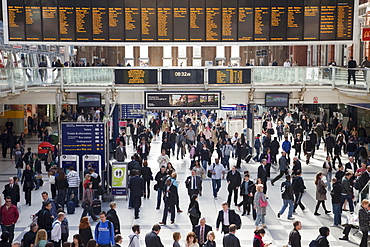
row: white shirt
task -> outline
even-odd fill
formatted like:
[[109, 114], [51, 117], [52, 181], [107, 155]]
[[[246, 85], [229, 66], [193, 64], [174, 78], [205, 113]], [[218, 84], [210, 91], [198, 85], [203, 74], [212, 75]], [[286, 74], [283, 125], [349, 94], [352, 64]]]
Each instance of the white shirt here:
[[226, 213], [224, 210], [223, 213], [223, 224], [227, 226], [230, 225], [229, 218], [229, 212], [227, 209]]
[[61, 222], [58, 220], [57, 220], [53, 223], [53, 227], [51, 231], [51, 240], [55, 242], [59, 242], [61, 239], [62, 232], [61, 231]]
[[292, 64], [288, 61], [286, 62], [284, 62], [283, 66], [286, 67], [290, 67], [291, 65]]
[[208, 169], [216, 173], [212, 175], [212, 179], [221, 179], [224, 171], [225, 171], [225, 170], [224, 166], [220, 164], [215, 164], [215, 163], [211, 165], [210, 165]]
[[192, 176], [191, 183], [191, 189], [197, 189], [196, 182], [196, 177], [194, 176]]

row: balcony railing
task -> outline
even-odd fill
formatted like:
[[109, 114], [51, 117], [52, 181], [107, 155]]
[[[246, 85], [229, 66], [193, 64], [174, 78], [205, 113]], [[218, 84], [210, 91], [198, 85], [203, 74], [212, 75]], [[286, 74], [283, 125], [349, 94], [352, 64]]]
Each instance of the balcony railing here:
[[[352, 78], [350, 85], [347, 84], [348, 74], [348, 69], [339, 67], [273, 67], [253, 66], [251, 67], [203, 67], [204, 71], [204, 86], [208, 88], [214, 86], [214, 83], [208, 81], [208, 69], [244, 69], [249, 68], [251, 71], [251, 81], [246, 84], [238, 84], [239, 87], [254, 88], [270, 86], [294, 86], [303, 88], [309, 86], [330, 86], [333, 88], [347, 88], [360, 90], [369, 93], [370, 69], [355, 69], [356, 79], [356, 85], [354, 85]], [[0, 92], [14, 92], [22, 90], [26, 90], [31, 87], [51, 86], [66, 87], [90, 86], [97, 87], [117, 87], [132, 86], [132, 84], [120, 85], [115, 85], [115, 69], [153, 69], [153, 67], [127, 67], [123, 68], [109, 67], [65, 67], [61, 68], [0, 68]], [[168, 69], [180, 70], [181, 69], [192, 69], [195, 67], [169, 67]], [[157, 70], [158, 78], [162, 78], [161, 73], [162, 68], [154, 67]], [[160, 80], [157, 86], [161, 88], [166, 88], [166, 85], [161, 85]], [[221, 84], [217, 86], [227, 86], [231, 84]], [[142, 86], [149, 86], [147, 84]], [[156, 87], [156, 85], [151, 86]]]

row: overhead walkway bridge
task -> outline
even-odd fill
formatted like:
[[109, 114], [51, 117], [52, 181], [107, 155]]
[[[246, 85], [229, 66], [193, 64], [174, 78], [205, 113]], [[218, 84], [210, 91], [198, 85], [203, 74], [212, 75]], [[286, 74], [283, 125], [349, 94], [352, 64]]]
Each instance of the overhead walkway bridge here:
[[[291, 92], [290, 102], [307, 104], [311, 103], [370, 103], [370, 71], [366, 69], [356, 69], [356, 86], [351, 79], [351, 84], [347, 85], [348, 68], [334, 67], [273, 67], [254, 66], [250, 67], [73, 67], [51, 68], [0, 68], [0, 102], [4, 104], [55, 104], [55, 94], [63, 93], [63, 103], [76, 104], [76, 92], [93, 92], [110, 93], [115, 96], [119, 95], [117, 103], [143, 103], [144, 99], [143, 91], [223, 91], [223, 104], [247, 103], [263, 104], [265, 92]], [[197, 84], [162, 84], [162, 73], [163, 69], [178, 71], [186, 69], [198, 69], [203, 70], [204, 80]], [[138, 84], [116, 84], [115, 69], [134, 70], [155, 70], [157, 77], [157, 83], [151, 84], [144, 83]], [[209, 81], [209, 72], [214, 69], [221, 70], [249, 70], [250, 77], [242, 83], [218, 83], [214, 81]], [[116, 79], [123, 81], [122, 77]]]

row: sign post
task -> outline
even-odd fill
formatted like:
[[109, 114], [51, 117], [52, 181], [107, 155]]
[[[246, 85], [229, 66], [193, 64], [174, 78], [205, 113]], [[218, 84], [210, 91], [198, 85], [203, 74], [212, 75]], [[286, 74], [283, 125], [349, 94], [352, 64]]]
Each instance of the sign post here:
[[111, 191], [113, 196], [126, 196], [126, 200], [127, 200], [128, 192], [128, 181], [127, 162], [111, 162], [111, 177], [110, 181]]

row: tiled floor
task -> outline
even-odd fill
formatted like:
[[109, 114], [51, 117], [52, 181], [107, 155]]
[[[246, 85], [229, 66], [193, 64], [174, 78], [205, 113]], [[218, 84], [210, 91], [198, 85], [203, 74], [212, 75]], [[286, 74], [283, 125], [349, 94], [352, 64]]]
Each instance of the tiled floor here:
[[[302, 222], [303, 226], [301, 233], [303, 246], [307, 246], [311, 240], [317, 237], [319, 226], [330, 226], [333, 222], [333, 214], [317, 217], [313, 215], [315, 204], [315, 194], [314, 177], [316, 172], [320, 171], [324, 158], [322, 145], [309, 166], [303, 164], [303, 176], [306, 184], [307, 190], [303, 197], [303, 203], [308, 207], [304, 212], [297, 208], [298, 215], [293, 217]], [[150, 199], [142, 200], [140, 219], [134, 220], [133, 210], [128, 210], [126, 198], [116, 198], [118, 212], [121, 222], [121, 231], [124, 238], [123, 246], [128, 244], [127, 237], [131, 232], [131, 224], [140, 224], [142, 233], [141, 238], [142, 246], [144, 246], [144, 235], [151, 230], [152, 225], [161, 221], [163, 210], [155, 210], [156, 192], [152, 189]], [[179, 161], [171, 156], [171, 161], [178, 173], [179, 181], [180, 206], [184, 213], [176, 213], [175, 224], [162, 227], [160, 234], [164, 246], [172, 246], [172, 233], [179, 230], [183, 237], [181, 241], [184, 245], [185, 236], [191, 229], [190, 221], [186, 213], [189, 201], [184, 183], [185, 178], [190, 174], [188, 158]], [[267, 233], [265, 237], [265, 242], [272, 242], [274, 246], [282, 246], [287, 244], [288, 235], [292, 227], [292, 222], [286, 219], [287, 211], [279, 220], [276, 215], [282, 204], [279, 187], [282, 179], [272, 187], [269, 182], [268, 187], [269, 206], [267, 212]], [[223, 180], [218, 200], [214, 200], [212, 194], [211, 181], [207, 179], [203, 183], [203, 196], [199, 200], [202, 216], [206, 217], [208, 223], [215, 229], [215, 224], [217, 213], [221, 208], [221, 203], [227, 199], [227, 183]], [[39, 210], [41, 206], [41, 190], [49, 190], [49, 183], [45, 183], [44, 187], [38, 191], [32, 191], [32, 206], [25, 206], [24, 192], [21, 196], [21, 216], [16, 225], [16, 240], [21, 240], [23, 234], [27, 231], [31, 221], [30, 216]], [[243, 246], [252, 246], [254, 222], [251, 216], [242, 216], [242, 229], [236, 232]], [[342, 236], [342, 228], [331, 227], [331, 233], [329, 238], [330, 246], [358, 246], [362, 234], [353, 235], [351, 231], [350, 241], [341, 241], [337, 239]], [[7, 160], [0, 157], [0, 189], [6, 184], [9, 176], [13, 176], [17, 173], [8, 156]], [[160, 141], [156, 140], [152, 145], [152, 149], [149, 158], [149, 165], [155, 175], [158, 170], [157, 158], [160, 153]], [[82, 208], [76, 208], [76, 214], [66, 216], [70, 223], [70, 239], [78, 230], [79, 219], [82, 212]], [[242, 170], [249, 169], [252, 175], [255, 180], [258, 164], [253, 162], [248, 164], [242, 163]], [[27, 141], [27, 145], [36, 150], [38, 142], [35, 136]], [[222, 243], [222, 234], [216, 231], [216, 240], [219, 247]], [[326, 203], [328, 209], [332, 207], [329, 199]], [[108, 209], [108, 203], [103, 203], [103, 209]], [[133, 152], [131, 144], [128, 148], [129, 153]], [[272, 171], [271, 177], [275, 176], [276, 172]], [[343, 158], [343, 163], [348, 159]], [[232, 206], [240, 214], [242, 213]], [[232, 160], [232, 165], [236, 160]], [[153, 189], [154, 182], [151, 186]]]

